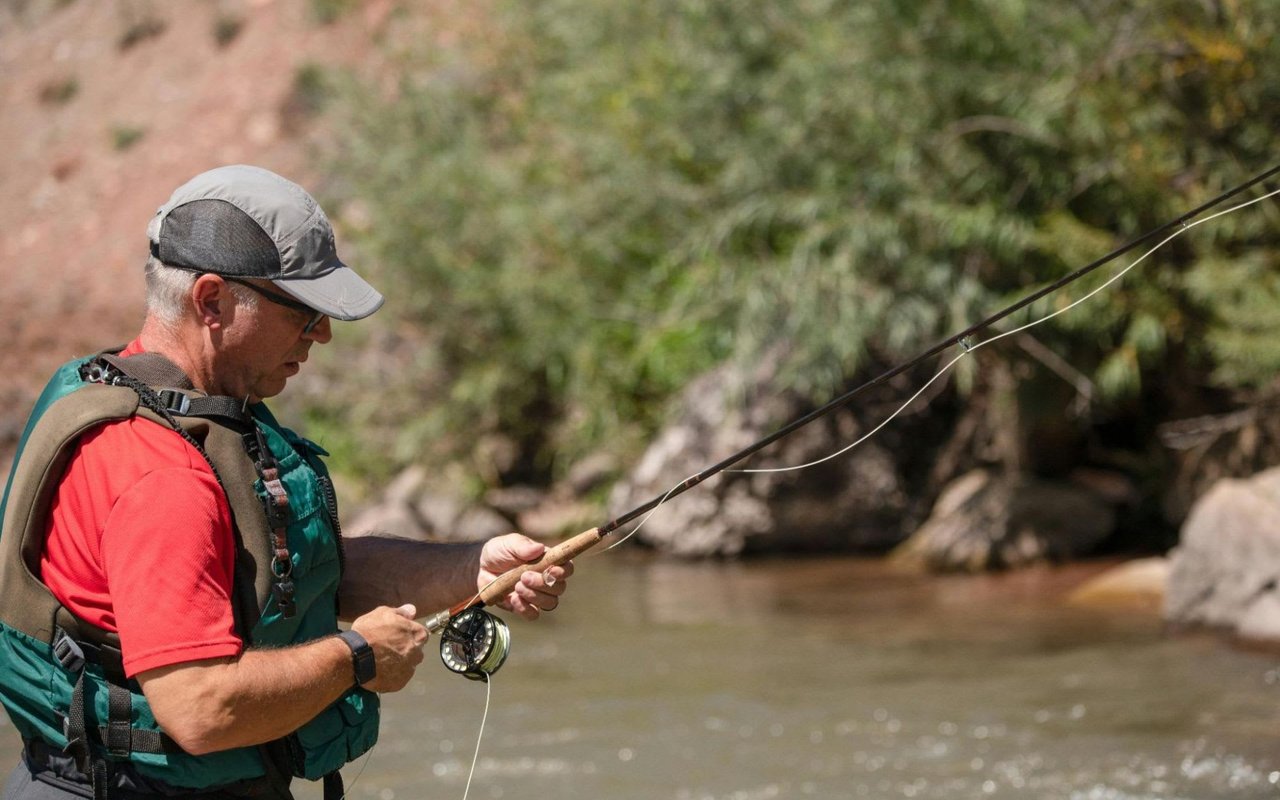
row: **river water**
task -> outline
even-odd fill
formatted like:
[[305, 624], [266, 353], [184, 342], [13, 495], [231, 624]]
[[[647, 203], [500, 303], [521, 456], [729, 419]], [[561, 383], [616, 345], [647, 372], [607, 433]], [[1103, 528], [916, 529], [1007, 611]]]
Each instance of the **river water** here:
[[[768, 798], [1059, 798], [1075, 800], [1196, 800], [1280, 798], [1280, 659], [1234, 649], [1214, 636], [1168, 636], [1156, 614], [1072, 609], [1062, 599], [1088, 573], [1087, 566], [995, 576], [920, 577], [893, 571], [882, 562], [836, 559], [688, 564], [614, 553], [581, 559], [566, 606], [535, 624], [512, 621], [512, 655], [496, 677], [470, 798], [540, 797], [627, 800], [754, 800]], [[485, 703], [485, 685], [461, 679], [429, 661], [403, 695], [386, 697], [383, 739], [349, 793], [357, 798], [462, 798]]]
[[[535, 624], [512, 621], [512, 655], [494, 680], [470, 798], [540, 797], [627, 800], [760, 800], [771, 798], [1033, 798], [1073, 800], [1245, 800], [1280, 797], [1280, 658], [1236, 649], [1215, 636], [1169, 636], [1154, 613], [1083, 610], [1064, 605], [1063, 596], [1097, 567], [1036, 570], [1003, 576], [921, 577], [894, 571], [881, 562], [837, 558], [688, 564], [616, 552], [581, 559], [566, 605]], [[434, 639], [423, 667], [405, 692], [384, 697], [384, 723], [380, 745], [345, 771], [351, 798], [463, 798], [486, 702], [486, 685], [450, 674], [437, 662]], [[320, 799], [319, 787], [302, 784], [298, 798]], [[17, 752], [9, 735], [0, 757]]]

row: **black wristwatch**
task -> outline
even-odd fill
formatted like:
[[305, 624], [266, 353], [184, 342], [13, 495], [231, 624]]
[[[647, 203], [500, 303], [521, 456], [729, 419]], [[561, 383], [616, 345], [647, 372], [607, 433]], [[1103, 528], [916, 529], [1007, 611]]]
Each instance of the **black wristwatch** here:
[[355, 685], [363, 685], [372, 680], [376, 674], [376, 664], [374, 652], [363, 636], [353, 630], [346, 630], [337, 635], [351, 648], [353, 664]]

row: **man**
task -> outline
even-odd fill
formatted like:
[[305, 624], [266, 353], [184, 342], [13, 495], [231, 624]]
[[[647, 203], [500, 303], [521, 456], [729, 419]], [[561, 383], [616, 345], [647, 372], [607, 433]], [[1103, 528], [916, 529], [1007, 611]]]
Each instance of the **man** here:
[[[378, 694], [402, 689], [421, 661], [428, 632], [414, 617], [468, 601], [497, 575], [542, 557], [544, 546], [515, 533], [475, 545], [428, 544], [373, 536], [341, 538], [332, 488], [317, 446], [279, 425], [261, 401], [279, 394], [316, 346], [332, 339], [332, 319], [359, 320], [380, 308], [383, 297], [338, 258], [329, 221], [309, 193], [270, 171], [230, 165], [203, 173], [175, 191], [148, 227], [147, 314], [140, 335], [119, 353], [73, 362], [60, 369], [32, 414], [6, 490], [0, 549], [0, 697], [24, 740], [24, 757], [5, 789], [4, 798], [287, 797], [290, 777], [324, 778], [326, 798], [343, 794], [337, 768], [368, 750], [376, 739]], [[524, 573], [502, 605], [530, 620], [557, 606], [572, 564]], [[338, 616], [351, 622], [351, 632], [337, 633]]]

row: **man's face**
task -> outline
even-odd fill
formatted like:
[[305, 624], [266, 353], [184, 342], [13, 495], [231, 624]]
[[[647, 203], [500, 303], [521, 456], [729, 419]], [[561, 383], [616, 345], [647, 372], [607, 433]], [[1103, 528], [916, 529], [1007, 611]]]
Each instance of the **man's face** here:
[[[254, 309], [239, 302], [223, 332], [216, 371], [221, 387], [217, 393], [238, 397], [249, 397], [252, 403], [277, 395], [284, 389], [288, 379], [300, 371], [302, 363], [307, 360], [312, 344], [326, 344], [332, 337], [330, 320], [324, 316], [311, 331], [305, 331], [314, 314], [283, 306], [265, 297], [259, 297]], [[270, 291], [268, 281], [258, 281], [254, 284]]]

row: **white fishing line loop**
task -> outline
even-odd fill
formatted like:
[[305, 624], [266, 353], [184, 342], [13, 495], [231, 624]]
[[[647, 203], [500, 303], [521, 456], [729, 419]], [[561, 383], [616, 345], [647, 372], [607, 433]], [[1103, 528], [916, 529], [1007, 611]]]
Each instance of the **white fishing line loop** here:
[[1280, 190], [1275, 190], [1254, 199], [1223, 210], [1190, 223], [1184, 220], [1180, 228], [1145, 252], [1130, 264], [1103, 283], [1073, 302], [1045, 316], [972, 345], [965, 336], [957, 341], [964, 350], [940, 369], [916, 392], [890, 415], [873, 429], [845, 447], [821, 458], [799, 465], [771, 468], [756, 468], [726, 469], [725, 472], [749, 473], [779, 473], [804, 469], [824, 463], [841, 455], [856, 447], [878, 432], [907, 408], [927, 389], [954, 366], [958, 361], [980, 348], [1043, 323], [1080, 305], [1110, 286], [1166, 244], [1196, 226], [1239, 210], [1279, 194]]

